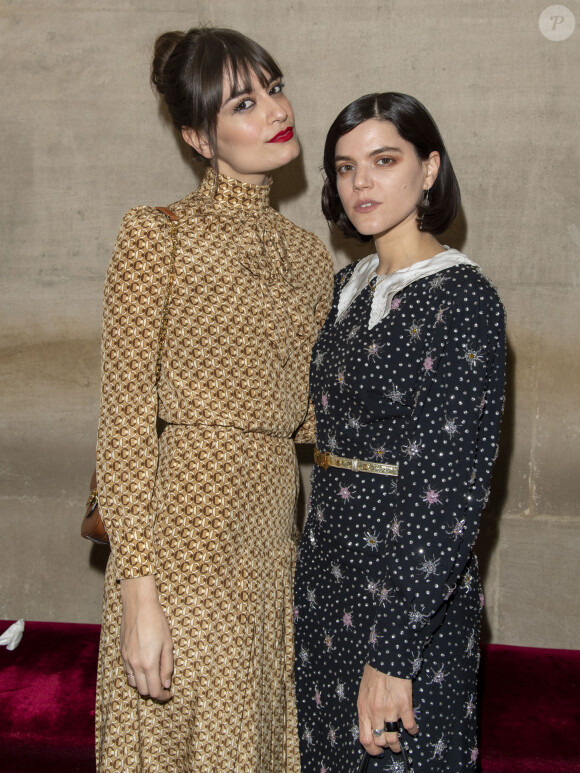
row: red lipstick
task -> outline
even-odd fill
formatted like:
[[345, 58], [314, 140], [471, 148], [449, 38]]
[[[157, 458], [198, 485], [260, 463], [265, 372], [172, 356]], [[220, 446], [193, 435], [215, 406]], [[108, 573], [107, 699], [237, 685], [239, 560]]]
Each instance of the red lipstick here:
[[288, 127], [274, 136], [271, 140], [267, 142], [272, 143], [286, 142], [292, 139], [294, 135], [293, 127]]

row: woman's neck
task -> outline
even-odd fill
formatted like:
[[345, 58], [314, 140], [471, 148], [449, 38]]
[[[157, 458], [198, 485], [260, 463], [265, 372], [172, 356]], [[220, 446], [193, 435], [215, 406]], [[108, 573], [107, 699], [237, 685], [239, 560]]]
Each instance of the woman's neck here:
[[410, 223], [410, 227], [395, 230], [378, 235], [374, 237], [376, 251], [379, 258], [379, 263], [377, 267], [377, 274], [388, 274], [432, 257], [442, 251], [443, 247], [432, 234], [419, 231], [415, 223]]

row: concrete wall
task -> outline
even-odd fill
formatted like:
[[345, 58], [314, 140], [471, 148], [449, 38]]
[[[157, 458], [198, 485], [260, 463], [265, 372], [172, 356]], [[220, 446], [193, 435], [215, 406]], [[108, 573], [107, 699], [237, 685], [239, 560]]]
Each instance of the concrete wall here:
[[[494, 491], [479, 543], [488, 599], [485, 636], [502, 643], [572, 648], [580, 645], [579, 568], [580, 528], [578, 454], [579, 437], [578, 276], [580, 188], [577, 184], [580, 50], [577, 30], [567, 40], [551, 40], [540, 33], [539, 18], [547, 3], [527, 0], [291, 0], [278, 4], [261, 0], [128, 0], [0, 1], [1, 121], [1, 243], [2, 289], [0, 339], [2, 410], [0, 617], [94, 622], [99, 619], [104, 553], [78, 538], [79, 519], [93, 462], [98, 405], [100, 308], [103, 277], [122, 213], [136, 203], [168, 204], [194, 188], [198, 180], [149, 90], [148, 71], [152, 43], [157, 33], [207, 22], [234, 27], [258, 39], [281, 60], [304, 149], [302, 160], [281, 175], [274, 197], [285, 214], [321, 235], [334, 250], [338, 267], [355, 254], [349, 245], [330, 238], [318, 206], [322, 144], [328, 124], [345, 104], [369, 90], [397, 90], [412, 93], [427, 104], [441, 127], [462, 186], [464, 210], [448, 240], [479, 262], [498, 287], [508, 311], [510, 351], [508, 401]], [[580, 2], [573, 0], [565, 22], [547, 21], [544, 27], [551, 38], [580, 14]]]

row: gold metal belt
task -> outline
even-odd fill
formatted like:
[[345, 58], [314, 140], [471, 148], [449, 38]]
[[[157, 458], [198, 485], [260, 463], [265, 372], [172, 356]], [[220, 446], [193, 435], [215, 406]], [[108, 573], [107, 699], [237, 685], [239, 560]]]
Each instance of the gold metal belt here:
[[357, 459], [353, 459], [336, 456], [328, 452], [322, 452], [315, 447], [314, 454], [314, 460], [316, 464], [326, 470], [330, 467], [334, 467], [353, 470], [351, 471], [366, 472], [383, 475], [398, 476], [398, 464], [376, 463]]

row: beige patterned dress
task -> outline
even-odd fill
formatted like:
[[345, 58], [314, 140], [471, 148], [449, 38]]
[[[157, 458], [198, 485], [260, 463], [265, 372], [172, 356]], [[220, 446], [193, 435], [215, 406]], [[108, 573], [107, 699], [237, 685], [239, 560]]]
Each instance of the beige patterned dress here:
[[[170, 262], [171, 240], [168, 220], [151, 206], [133, 209], [125, 216], [106, 278], [102, 351], [102, 400], [97, 457], [99, 500], [113, 548], [107, 570], [97, 696], [97, 755], [99, 771], [175, 773], [300, 773], [293, 688], [292, 597], [297, 487], [296, 441], [313, 440], [307, 417], [309, 353], [331, 302], [333, 264], [321, 242], [274, 211], [268, 204], [269, 186], [252, 186], [207, 171], [199, 189], [171, 207], [178, 216], [175, 276], [159, 383], [155, 386], [156, 353]], [[120, 579], [153, 573], [172, 634], [174, 646], [173, 698], [165, 705], [141, 697], [127, 683], [120, 655]], [[157, 416], [169, 423], [158, 440], [156, 429]]]

